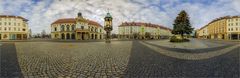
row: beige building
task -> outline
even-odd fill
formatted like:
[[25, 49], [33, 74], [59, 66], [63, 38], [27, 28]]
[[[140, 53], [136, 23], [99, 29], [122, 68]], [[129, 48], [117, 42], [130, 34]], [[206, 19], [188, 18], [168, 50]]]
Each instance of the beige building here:
[[209, 23], [205, 26], [201, 28], [197, 31], [198, 38], [211, 39], [216, 39], [233, 40], [240, 40], [240, 17], [238, 16], [224, 16], [226, 17], [221, 17], [214, 20]]
[[83, 18], [81, 13], [78, 13], [78, 17], [74, 18], [69, 18], [59, 19], [52, 23], [51, 26], [51, 35], [52, 39], [64, 39], [64, 40], [68, 39], [81, 40], [98, 39], [103, 39], [104, 34], [104, 30], [102, 26], [98, 23], [94, 21]]
[[119, 37], [121, 39], [147, 39], [145, 38], [152, 39], [156, 39], [167, 38], [172, 35], [171, 33], [171, 29], [155, 24], [148, 23], [136, 22], [125, 22], [121, 24], [118, 28], [119, 33], [118, 31]]
[[28, 39], [29, 37], [29, 32], [27, 20], [28, 22], [28, 20], [20, 16], [4, 15], [0, 15], [0, 40], [21, 40]]

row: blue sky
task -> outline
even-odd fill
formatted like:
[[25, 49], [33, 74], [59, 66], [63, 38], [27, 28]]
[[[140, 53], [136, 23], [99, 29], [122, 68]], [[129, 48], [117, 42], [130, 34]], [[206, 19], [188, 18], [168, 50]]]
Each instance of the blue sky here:
[[214, 19], [219, 17], [228, 15], [232, 16], [236, 15], [240, 15], [240, 0], [0, 0], [0, 15], [16, 15], [24, 17], [28, 19], [29, 26], [34, 34], [39, 33], [43, 30], [46, 30], [49, 34], [50, 30], [50, 24], [56, 20], [62, 18], [74, 18], [78, 12], [82, 12], [83, 16], [88, 19], [94, 20], [98, 22], [103, 25], [104, 20], [103, 20], [108, 8], [114, 19], [114, 33], [117, 33], [117, 27], [123, 22], [127, 21], [144, 22], [158, 24], [171, 28], [172, 28], [172, 24], [174, 20], [178, 13], [182, 10], [186, 10], [189, 15], [192, 26], [197, 29], [205, 25]]

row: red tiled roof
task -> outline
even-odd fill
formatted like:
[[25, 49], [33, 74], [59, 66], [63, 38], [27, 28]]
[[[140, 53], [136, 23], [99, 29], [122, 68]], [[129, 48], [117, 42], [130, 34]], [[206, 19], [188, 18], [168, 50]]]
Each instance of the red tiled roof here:
[[155, 28], [160, 27], [162, 29], [170, 30], [171, 32], [171, 29], [160, 25], [148, 23], [138, 22], [124, 22], [120, 25], [119, 26], [119, 27], [130, 26], [142, 26], [143, 25], [149, 27], [154, 27]]
[[[74, 18], [62, 18], [64, 19], [59, 19], [51, 24], [55, 24], [68, 23], [74, 23], [75, 24], [76, 23], [76, 19]], [[87, 20], [88, 24], [91, 25], [98, 26], [102, 27], [100, 24], [92, 20]]]
[[0, 15], [0, 17], [13, 18], [19, 18], [25, 20], [23, 21], [28, 21], [28, 20], [20, 16], [8, 15]]
[[102, 27], [100, 24], [94, 21], [90, 20], [88, 20], [88, 24], [97, 26], [101, 26]]
[[55, 24], [68, 23], [76, 23], [76, 20], [73, 18], [66, 18], [62, 19], [59, 19], [56, 21], [51, 24]]
[[240, 16], [222, 16], [224, 17], [220, 17], [213, 20], [206, 25], [200, 28], [201, 29], [205, 28], [206, 27], [210, 24], [217, 21], [224, 19], [239, 18], [240, 18]]

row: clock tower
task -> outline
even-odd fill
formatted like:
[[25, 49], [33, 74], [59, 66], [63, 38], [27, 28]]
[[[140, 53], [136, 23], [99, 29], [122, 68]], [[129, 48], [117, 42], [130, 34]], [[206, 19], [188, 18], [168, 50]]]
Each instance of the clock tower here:
[[106, 32], [106, 43], [110, 43], [111, 41], [110, 42], [111, 34], [112, 29], [113, 31], [112, 24], [112, 19], [113, 19], [111, 15], [109, 14], [111, 13], [107, 13], [107, 14], [104, 19], [105, 20], [104, 25], [104, 29]]

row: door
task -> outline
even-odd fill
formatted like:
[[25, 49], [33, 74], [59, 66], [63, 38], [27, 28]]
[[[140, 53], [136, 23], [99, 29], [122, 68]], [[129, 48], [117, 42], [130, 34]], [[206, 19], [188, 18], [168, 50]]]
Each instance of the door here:
[[67, 39], [70, 39], [70, 35], [71, 34], [67, 33]]
[[82, 40], [84, 40], [85, 33], [82, 33]]
[[65, 34], [63, 32], [61, 35], [62, 40], [63, 39], [65, 39]]
[[72, 36], [72, 39], [75, 39], [75, 34], [70, 35]]

